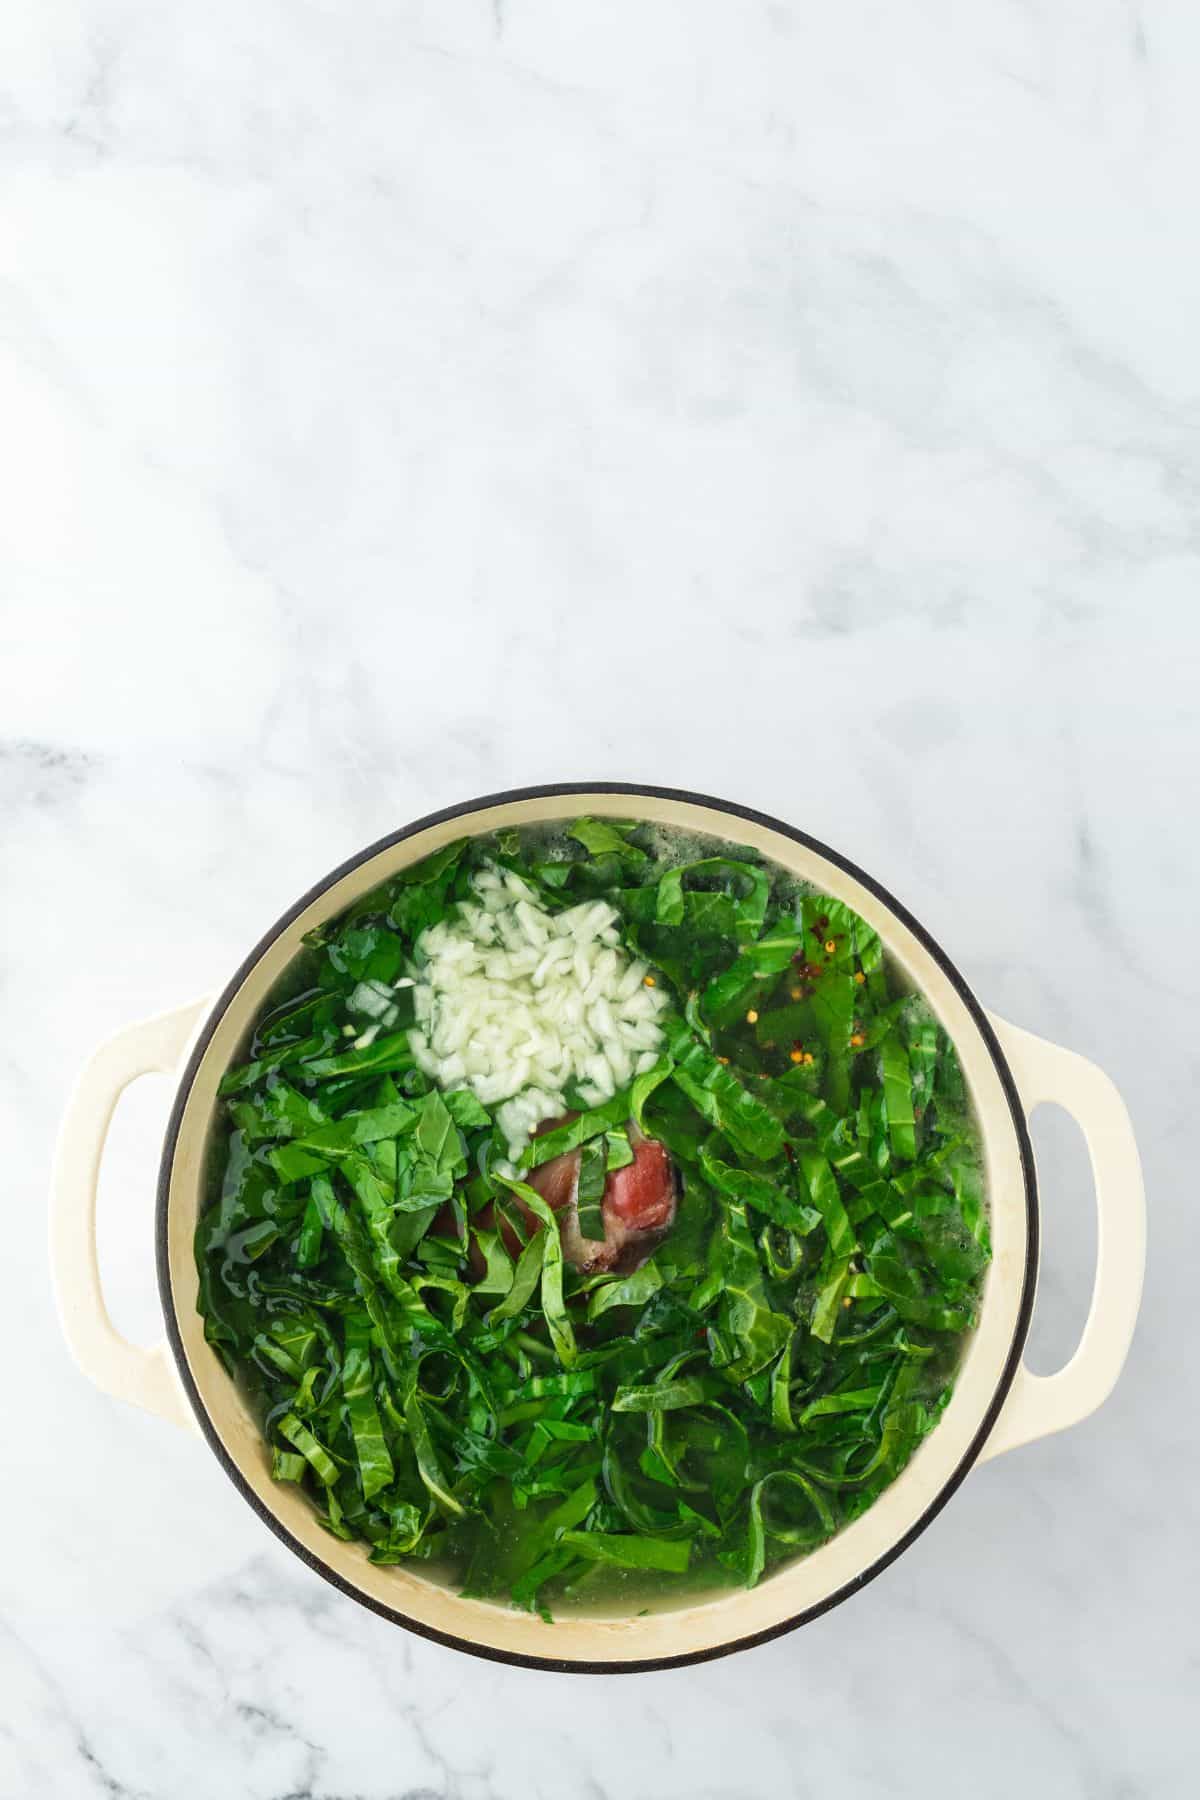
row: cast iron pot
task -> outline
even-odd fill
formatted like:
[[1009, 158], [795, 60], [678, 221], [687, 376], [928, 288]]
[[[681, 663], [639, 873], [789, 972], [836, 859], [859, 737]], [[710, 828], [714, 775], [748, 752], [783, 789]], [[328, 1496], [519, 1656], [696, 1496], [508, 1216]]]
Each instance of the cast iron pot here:
[[[271, 928], [219, 996], [130, 1027], [96, 1051], [78, 1083], [62, 1127], [52, 1182], [52, 1261], [63, 1330], [78, 1365], [98, 1387], [202, 1434], [234, 1484], [267, 1525], [307, 1564], [339, 1589], [398, 1625], [464, 1651], [529, 1667], [614, 1672], [687, 1664], [759, 1643], [810, 1620], [856, 1591], [898, 1556], [935, 1517], [975, 1463], [1073, 1424], [1090, 1414], [1111, 1392], [1131, 1341], [1140, 1298], [1144, 1256], [1144, 1200], [1138, 1159], [1127, 1111], [1109, 1079], [1094, 1064], [985, 1013], [948, 957], [900, 903], [863, 870], [800, 831], [744, 807], [683, 792], [622, 784], [572, 784], [487, 796], [429, 816], [374, 844], [320, 882]], [[584, 813], [655, 821], [748, 844], [859, 911], [926, 998], [956, 1044], [982, 1130], [994, 1249], [979, 1316], [948, 1410], [902, 1474], [869, 1511], [819, 1550], [747, 1591], [728, 1591], [642, 1616], [565, 1615], [553, 1622], [457, 1594], [411, 1568], [371, 1566], [362, 1547], [328, 1536], [295, 1486], [273, 1483], [260, 1430], [203, 1334], [192, 1249], [206, 1149], [217, 1113], [217, 1087], [264, 999], [308, 932], [374, 887], [456, 837]], [[178, 1085], [163, 1147], [156, 1219], [157, 1269], [167, 1339], [151, 1350], [129, 1345], [114, 1331], [103, 1302], [95, 1250], [95, 1199], [99, 1164], [115, 1102], [129, 1082], [149, 1071], [174, 1071]], [[1057, 1375], [1036, 1377], [1021, 1362], [1037, 1279], [1039, 1206], [1027, 1118], [1042, 1101], [1057, 1101], [1077, 1119], [1089, 1146], [1098, 1210], [1098, 1260], [1090, 1309], [1078, 1349]]]

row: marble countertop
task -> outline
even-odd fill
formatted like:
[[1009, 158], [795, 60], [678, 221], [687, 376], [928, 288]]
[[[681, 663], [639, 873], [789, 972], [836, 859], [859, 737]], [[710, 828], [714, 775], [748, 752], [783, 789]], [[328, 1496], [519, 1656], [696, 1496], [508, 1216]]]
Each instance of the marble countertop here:
[[[517, 0], [225, 0], [182, 9], [123, 0], [9, 6], [0, 33], [0, 994], [0, 1133], [5, 1146], [4, 1479], [0, 1486], [0, 1795], [5, 1800], [760, 1800], [761, 1795], [1167, 1797], [1193, 1793], [1199, 1461], [1194, 1406], [1196, 959], [1200, 642], [1200, 261], [1191, 224], [1200, 154], [1200, 15], [1170, 0], [898, 0], [895, 5]], [[121, 1024], [212, 990], [293, 896], [366, 841], [429, 809], [505, 785], [606, 776], [692, 787], [775, 811], [857, 858], [925, 919], [990, 1007], [1103, 1063], [1128, 1096], [1145, 1158], [1152, 1236], [1143, 1321], [1122, 1383], [1087, 1424], [978, 1469], [923, 1538], [859, 1598], [773, 1646], [696, 1669], [603, 1682], [490, 1667], [403, 1634], [326, 1588], [265, 1532], [201, 1443], [99, 1395], [73, 1369], [54, 1320], [44, 1256], [46, 1168], [67, 1085], [86, 1051]], [[150, 1194], [168, 1086], [142, 1082], [119, 1111], [101, 1188], [102, 1267], [118, 1324], [155, 1337]], [[1057, 1117], [1038, 1121], [1046, 1255], [1030, 1360], [1047, 1371], [1069, 1354], [1085, 1312], [1095, 1234], [1081, 1142]]]

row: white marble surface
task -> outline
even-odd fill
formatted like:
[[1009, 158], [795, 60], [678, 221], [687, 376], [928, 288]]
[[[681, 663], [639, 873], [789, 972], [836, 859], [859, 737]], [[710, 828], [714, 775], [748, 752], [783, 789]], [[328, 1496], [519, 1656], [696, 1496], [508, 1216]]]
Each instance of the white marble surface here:
[[[891, 5], [638, 0], [221, 0], [186, 8], [128, 0], [26, 0], [0, 18], [0, 635], [0, 1132], [4, 1146], [0, 1796], [132, 1800], [758, 1800], [762, 1795], [1172, 1797], [1194, 1793], [1197, 1568], [1195, 1058], [1200, 618], [1200, 262], [1195, 233], [1200, 17], [1187, 0], [897, 0]], [[776, 1645], [706, 1668], [606, 1682], [495, 1669], [403, 1635], [325, 1588], [266, 1533], [201, 1444], [101, 1397], [70, 1366], [51, 1313], [42, 1217], [50, 1146], [68, 1082], [84, 1052], [116, 1026], [210, 989], [299, 890], [367, 840], [428, 809], [508, 784], [604, 775], [692, 786], [774, 810], [861, 859], [925, 918], [991, 1006], [1102, 1061], [1129, 1096], [1145, 1155], [1153, 1233], [1143, 1325], [1119, 1391], [1088, 1425], [978, 1470], [927, 1535], [859, 1599]], [[154, 1336], [150, 1188], [167, 1089], [145, 1082], [120, 1113], [102, 1191], [103, 1261], [119, 1322]], [[1079, 1331], [1094, 1235], [1078, 1142], [1043, 1129], [1046, 1253], [1034, 1362], [1051, 1368]]]

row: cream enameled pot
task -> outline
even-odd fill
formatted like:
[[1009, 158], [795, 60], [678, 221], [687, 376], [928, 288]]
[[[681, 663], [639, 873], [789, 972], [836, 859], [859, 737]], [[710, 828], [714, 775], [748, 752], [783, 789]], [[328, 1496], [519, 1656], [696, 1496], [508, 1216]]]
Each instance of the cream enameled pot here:
[[[748, 809], [672, 790], [599, 783], [524, 790], [473, 801], [423, 819], [366, 850], [320, 883], [269, 931], [220, 996], [131, 1027], [96, 1052], [79, 1081], [62, 1127], [53, 1180], [50, 1249], [64, 1333], [80, 1368], [101, 1388], [203, 1434], [233, 1481], [266, 1523], [315, 1570], [348, 1594], [395, 1622], [462, 1650], [535, 1667], [615, 1671], [687, 1663], [756, 1643], [810, 1619], [860, 1587], [904, 1549], [938, 1512], [974, 1463], [1082, 1420], [1106, 1398], [1118, 1376], [1134, 1331], [1144, 1268], [1144, 1203], [1138, 1158], [1126, 1109], [1109, 1079], [1091, 1063], [986, 1014], [948, 959], [912, 916], [867, 874], [799, 831]], [[585, 813], [662, 822], [747, 843], [847, 903], [866, 918], [933, 1007], [957, 1045], [983, 1133], [994, 1250], [979, 1321], [945, 1416], [900, 1477], [867, 1513], [821, 1549], [754, 1588], [637, 1617], [562, 1616], [554, 1623], [456, 1594], [403, 1567], [373, 1567], [361, 1547], [329, 1537], [295, 1487], [273, 1483], [260, 1431], [202, 1333], [192, 1245], [218, 1085], [265, 997], [309, 930], [407, 866], [459, 836]], [[167, 1340], [150, 1351], [128, 1344], [115, 1332], [104, 1306], [95, 1253], [95, 1193], [107, 1128], [120, 1092], [150, 1070], [178, 1072], [178, 1088], [163, 1149], [157, 1213], [157, 1265]], [[1035, 1377], [1020, 1362], [1036, 1284], [1039, 1211], [1027, 1115], [1042, 1101], [1057, 1101], [1078, 1120], [1089, 1146], [1098, 1208], [1098, 1258], [1091, 1306], [1078, 1349], [1059, 1374]]]

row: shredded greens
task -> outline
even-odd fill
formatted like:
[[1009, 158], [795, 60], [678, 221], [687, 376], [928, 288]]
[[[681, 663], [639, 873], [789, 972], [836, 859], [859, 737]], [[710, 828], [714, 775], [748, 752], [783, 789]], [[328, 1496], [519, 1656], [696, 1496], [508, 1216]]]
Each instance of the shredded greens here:
[[[990, 1244], [978, 1142], [954, 1048], [923, 1001], [898, 987], [876, 934], [840, 901], [814, 892], [753, 853], [628, 822], [586, 819], [447, 845], [313, 934], [221, 1085], [225, 1111], [195, 1245], [205, 1334], [259, 1409], [276, 1479], [303, 1485], [331, 1534], [364, 1543], [377, 1564], [419, 1560], [466, 1591], [541, 1611], [598, 1596], [757, 1582], [783, 1561], [811, 1551], [871, 1505], [938, 1421], [976, 1311]], [[626, 951], [648, 961], [671, 1000], [662, 1055], [623, 1092], [534, 1138], [514, 1171], [490, 1112], [466, 1089], [443, 1094], [416, 1068], [407, 1042], [420, 932], [453, 912], [485, 864], [518, 870], [550, 911], [601, 896], [618, 909]], [[634, 1273], [581, 1275], [565, 1257], [558, 1217], [526, 1177], [552, 1157], [578, 1150], [581, 1235], [600, 1239], [606, 1179], [632, 1160], [631, 1130], [659, 1139], [673, 1157], [684, 1191], [673, 1231]]]

